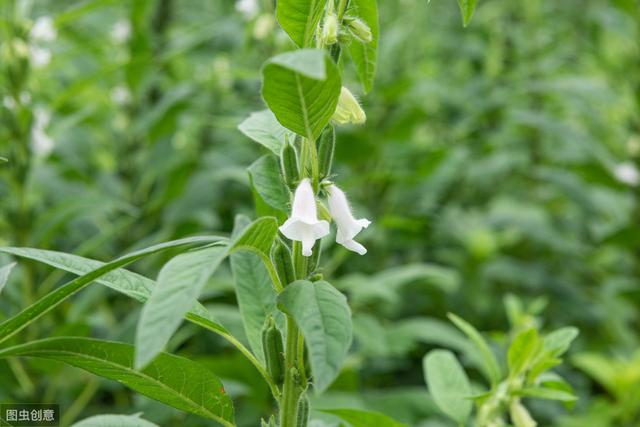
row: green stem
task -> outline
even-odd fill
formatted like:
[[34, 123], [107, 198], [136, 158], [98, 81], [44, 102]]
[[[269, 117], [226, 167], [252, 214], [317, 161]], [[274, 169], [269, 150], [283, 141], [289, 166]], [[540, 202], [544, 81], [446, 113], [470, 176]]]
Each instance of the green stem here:
[[297, 356], [298, 336], [299, 332], [294, 320], [289, 316], [287, 316], [287, 335], [285, 353], [285, 376], [282, 399], [280, 409], [280, 427], [295, 427], [297, 419], [297, 402], [299, 395], [297, 384], [298, 380], [297, 369]]

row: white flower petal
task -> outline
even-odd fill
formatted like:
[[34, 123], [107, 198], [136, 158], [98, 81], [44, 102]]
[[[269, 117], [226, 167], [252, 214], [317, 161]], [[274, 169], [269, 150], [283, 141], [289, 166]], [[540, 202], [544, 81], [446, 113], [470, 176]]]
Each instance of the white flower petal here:
[[336, 242], [346, 247], [346, 248], [362, 255], [366, 254], [366, 248], [352, 239], [364, 228], [367, 228], [371, 222], [366, 218], [358, 219], [354, 218], [346, 196], [337, 186], [332, 185], [328, 187], [329, 198], [328, 200], [330, 213], [337, 225], [338, 229], [336, 236]]

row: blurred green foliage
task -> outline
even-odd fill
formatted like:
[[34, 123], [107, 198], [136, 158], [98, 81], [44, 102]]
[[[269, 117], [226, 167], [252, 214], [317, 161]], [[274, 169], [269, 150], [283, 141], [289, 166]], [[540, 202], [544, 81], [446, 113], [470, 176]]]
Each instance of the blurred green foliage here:
[[[581, 331], [561, 370], [580, 399], [568, 409], [557, 403], [533, 402], [529, 409], [541, 425], [634, 427], [640, 423], [639, 293], [640, 257], [640, 10], [635, 0], [580, 0], [480, 1], [471, 23], [463, 30], [455, 1], [398, 0], [380, 2], [381, 32], [378, 72], [373, 92], [360, 98], [368, 117], [365, 125], [340, 130], [334, 168], [359, 211], [375, 222], [363, 235], [370, 253], [361, 258], [327, 242], [326, 276], [348, 295], [354, 314], [355, 342], [347, 366], [336, 384], [313, 404], [375, 409], [413, 426], [448, 425], [427, 393], [422, 374], [422, 356], [435, 346], [459, 350], [462, 337], [446, 320], [446, 312], [456, 312], [504, 346], [514, 332], [535, 326], [550, 330], [571, 324]], [[147, 244], [198, 233], [232, 230], [234, 214], [254, 212], [246, 167], [266, 149], [249, 141], [235, 128], [250, 112], [264, 107], [259, 95], [261, 63], [274, 54], [291, 48], [291, 43], [276, 25], [272, 1], [262, 0], [253, 11], [248, 1], [161, 0], [5, 1], [0, 4], [0, 244], [49, 248], [106, 260]], [[0, 401], [56, 401], [64, 408], [65, 422], [91, 414], [145, 412], [145, 417], [163, 426], [200, 426], [202, 422], [129, 392], [124, 388], [49, 361], [0, 361]], [[93, 287], [25, 331], [28, 338], [78, 334], [132, 342], [140, 306], [101, 287]], [[269, 391], [249, 364], [221, 341], [184, 324], [168, 349], [201, 362], [223, 378], [236, 403], [239, 426], [270, 412]], [[21, 260], [0, 297], [0, 316], [8, 317], [58, 284], [64, 275]], [[237, 336], [243, 336], [228, 268], [208, 284], [204, 304]], [[34, 37], [33, 23], [43, 16], [51, 16], [56, 37]], [[153, 276], [167, 256], [135, 264], [134, 270]], [[481, 377], [472, 360], [464, 359], [474, 387]], [[347, 86], [357, 92], [354, 74]]]

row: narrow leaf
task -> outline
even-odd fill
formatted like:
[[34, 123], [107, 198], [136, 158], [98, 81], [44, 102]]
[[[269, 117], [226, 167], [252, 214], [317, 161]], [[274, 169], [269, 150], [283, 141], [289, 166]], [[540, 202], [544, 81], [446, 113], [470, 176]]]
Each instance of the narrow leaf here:
[[17, 356], [37, 357], [63, 362], [95, 374], [121, 383], [139, 393], [178, 409], [212, 419], [225, 426], [234, 426], [234, 413], [231, 399], [226, 393], [220, 380], [207, 369], [185, 358], [163, 353], [141, 372], [133, 368], [134, 350], [132, 345], [86, 338], [62, 337], [35, 341], [1, 350], [0, 357]]
[[470, 22], [476, 8], [477, 0], [458, 0], [459, 7], [462, 15], [463, 26], [466, 27]]
[[569, 348], [572, 342], [579, 334], [579, 330], [574, 327], [563, 327], [552, 332], [546, 335], [543, 340], [543, 346], [544, 350], [549, 352], [553, 357], [558, 357], [565, 353]]
[[296, 44], [299, 48], [310, 47], [314, 34], [325, 7], [327, 0], [278, 0], [277, 4], [276, 15], [280, 25]]
[[500, 380], [501, 376], [501, 370], [494, 354], [487, 343], [479, 332], [470, 324], [461, 318], [452, 313], [448, 313], [448, 317], [458, 328], [464, 332], [478, 350], [481, 356], [483, 364], [482, 367], [484, 372], [493, 385], [497, 384]]
[[[267, 316], [275, 311], [277, 296], [267, 270], [257, 255], [249, 252], [238, 252], [231, 255], [231, 266], [233, 274], [237, 299], [244, 327], [251, 349], [258, 359], [264, 364], [264, 356], [262, 347], [261, 332]], [[238, 215], [234, 228], [234, 233], [241, 230], [250, 220]]]
[[406, 425], [398, 422], [383, 414], [378, 412], [346, 408], [348, 409], [320, 409], [319, 411], [337, 416], [353, 427], [406, 427]]
[[136, 331], [136, 353], [135, 364], [136, 368], [143, 367], [161, 351], [179, 326], [184, 316], [194, 304], [206, 283], [225, 257], [227, 252], [227, 247], [213, 247], [179, 255], [169, 261], [160, 271], [157, 282], [149, 299], [143, 307]]
[[515, 337], [509, 347], [507, 356], [509, 369], [509, 374], [512, 376], [517, 376], [525, 370], [536, 355], [539, 345], [539, 341], [536, 329], [532, 328], [521, 332]]
[[293, 318], [303, 334], [308, 350], [314, 385], [317, 392], [323, 392], [338, 375], [351, 343], [352, 333], [351, 313], [344, 295], [326, 281], [312, 282], [300, 280], [288, 285], [283, 292], [279, 295], [278, 302], [282, 310]]
[[576, 396], [568, 392], [560, 390], [542, 387], [533, 387], [529, 388], [526, 388], [517, 393], [523, 396], [540, 398], [543, 399], [560, 401], [567, 402], [571, 402], [577, 400]]
[[472, 393], [469, 381], [466, 374], [454, 354], [446, 350], [433, 350], [424, 357], [423, 362], [423, 366], [425, 378], [429, 391], [438, 407], [449, 417], [461, 425], [465, 424], [472, 410], [472, 401], [468, 398]]
[[15, 267], [16, 263], [14, 262], [0, 268], [0, 293], [1, 293], [8, 280], [8, 279], [13, 268]]
[[349, 46], [349, 50], [355, 66], [357, 75], [363, 87], [365, 92], [369, 92], [372, 88], [375, 76], [377, 63], [377, 54], [379, 34], [378, 12], [376, 0], [350, 0], [349, 7], [353, 14], [365, 22], [371, 30], [372, 38], [370, 42], [366, 43], [354, 38]]
[[330, 120], [336, 108], [341, 87], [341, 80], [337, 67], [324, 51], [315, 49], [305, 49], [296, 51], [284, 53], [271, 58], [262, 69], [263, 79], [262, 96], [281, 124], [292, 131], [302, 136], [315, 140]]
[[[54, 290], [19, 313], [0, 324], [0, 342], [4, 341], [26, 327], [40, 317], [50, 311], [67, 298], [79, 291], [95, 280], [110, 272], [151, 254], [172, 248], [189, 245], [220, 242], [222, 238], [215, 237], [196, 237], [177, 240], [156, 245], [132, 253], [119, 258], [77, 278]], [[0, 252], [10, 253], [15, 252], [30, 252], [28, 248], [0, 248]]]

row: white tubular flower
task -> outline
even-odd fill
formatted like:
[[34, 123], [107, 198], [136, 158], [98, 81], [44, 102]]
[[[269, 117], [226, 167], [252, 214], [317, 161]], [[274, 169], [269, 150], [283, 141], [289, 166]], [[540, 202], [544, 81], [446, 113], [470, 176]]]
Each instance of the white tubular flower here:
[[615, 166], [614, 170], [614, 174], [617, 180], [622, 183], [626, 184], [630, 186], [637, 186], [640, 182], [640, 172], [632, 162], [624, 162]]
[[352, 239], [364, 228], [367, 228], [371, 222], [366, 218], [358, 219], [354, 218], [346, 196], [343, 191], [333, 184], [328, 187], [329, 199], [328, 197], [329, 209], [332, 217], [336, 223], [338, 228], [336, 238], [336, 242], [342, 245], [346, 248], [363, 256], [367, 251], [365, 247]]
[[342, 86], [341, 91], [336, 109], [331, 119], [338, 124], [346, 124], [350, 123], [357, 124], [363, 124], [366, 120], [366, 115], [364, 111], [357, 100], [347, 88]]
[[279, 229], [289, 239], [302, 242], [302, 254], [307, 257], [312, 255], [312, 249], [316, 240], [326, 236], [329, 232], [329, 223], [324, 220], [319, 220], [317, 216], [317, 210], [315, 196], [309, 179], [304, 178], [299, 184], [295, 192], [291, 215]]

